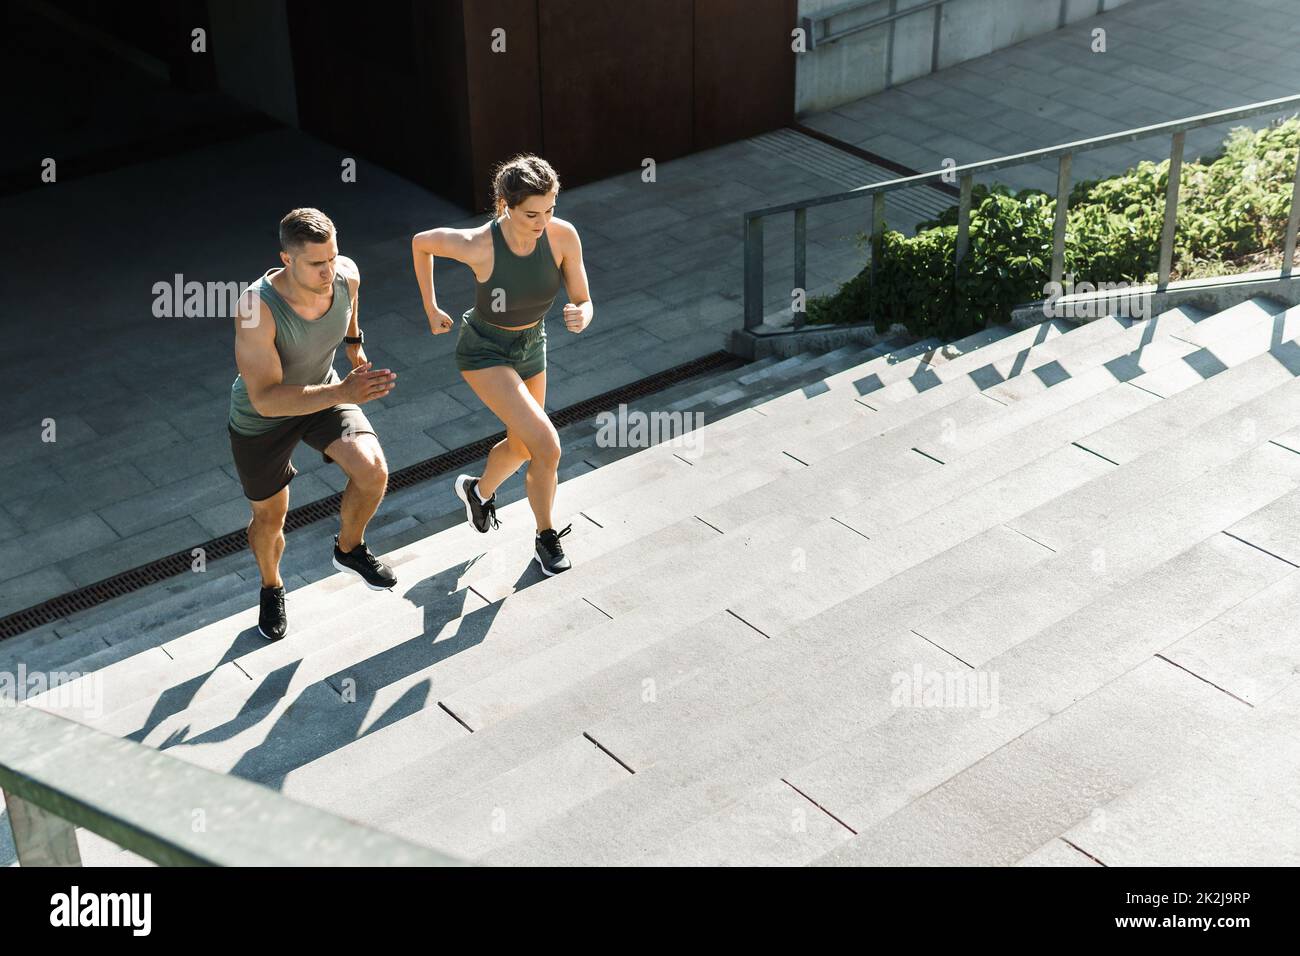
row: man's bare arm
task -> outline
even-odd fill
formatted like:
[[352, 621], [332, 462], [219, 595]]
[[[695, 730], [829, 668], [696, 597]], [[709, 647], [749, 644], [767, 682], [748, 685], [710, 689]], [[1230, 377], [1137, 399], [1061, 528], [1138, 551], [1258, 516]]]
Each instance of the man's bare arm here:
[[341, 403], [363, 403], [387, 393], [395, 376], [387, 369], [371, 371], [366, 366], [356, 369], [344, 380], [334, 384], [312, 385], [287, 385], [282, 382], [283, 371], [275, 345], [275, 323], [267, 307], [256, 293], [251, 291], [241, 300], [236, 321], [236, 361], [254, 410], [264, 417], [297, 416], [310, 414]]
[[[338, 272], [345, 277], [349, 290], [352, 307], [351, 317], [345, 335], [354, 338], [359, 337], [359, 270], [354, 261], [347, 257], [339, 255], [338, 260]], [[364, 347], [360, 344], [352, 343], [345, 343], [345, 352], [353, 369], [367, 363]]]

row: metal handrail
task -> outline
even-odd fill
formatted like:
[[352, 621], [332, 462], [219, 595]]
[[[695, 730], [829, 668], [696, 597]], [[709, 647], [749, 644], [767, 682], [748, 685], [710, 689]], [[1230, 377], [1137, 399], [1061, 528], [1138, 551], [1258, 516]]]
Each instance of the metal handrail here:
[[[936, 68], [938, 56], [940, 30], [944, 5], [958, 0], [928, 0], [901, 11], [897, 10], [897, 0], [889, 0], [889, 13], [863, 23], [818, 36], [817, 27], [828, 22], [835, 17], [877, 5], [884, 0], [850, 0], [850, 1], [811, 15], [801, 16], [800, 21], [810, 50], [880, 26], [890, 25], [899, 20], [927, 10], [934, 10], [934, 34], [932, 44], [931, 72]], [[1060, 0], [1058, 18], [1058, 28], [1067, 25], [1069, 0]], [[1105, 12], [1105, 0], [1097, 0], [1096, 15]]]
[[[1166, 289], [1171, 271], [1180, 177], [1186, 131], [1243, 118], [1300, 108], [1300, 95], [1294, 95], [1049, 147], [861, 186], [847, 191], [779, 204], [744, 212], [744, 329], [753, 329], [762, 323], [763, 295], [763, 218], [791, 211], [795, 213], [794, 288], [804, 289], [806, 277], [806, 213], [809, 208], [868, 196], [871, 200], [871, 241], [870, 268], [876, 270], [883, 239], [885, 193], [930, 183], [937, 178], [959, 177], [960, 191], [954, 271], [958, 271], [968, 250], [971, 197], [974, 175], [1055, 158], [1059, 159], [1051, 279], [1059, 283], [1063, 276], [1065, 230], [1073, 155], [1165, 134], [1171, 134], [1171, 166], [1167, 189], [1158, 268], [1158, 292]], [[1300, 220], [1300, 159], [1298, 155], [1281, 276], [1291, 275]], [[802, 326], [802, 313], [795, 312], [795, 328]]]
[[75, 827], [79, 826], [161, 865], [396, 866], [464, 865], [462, 861], [301, 803], [267, 787], [200, 767], [136, 742], [119, 738], [26, 704], [0, 704], [0, 779], [20, 866], [81, 865]]

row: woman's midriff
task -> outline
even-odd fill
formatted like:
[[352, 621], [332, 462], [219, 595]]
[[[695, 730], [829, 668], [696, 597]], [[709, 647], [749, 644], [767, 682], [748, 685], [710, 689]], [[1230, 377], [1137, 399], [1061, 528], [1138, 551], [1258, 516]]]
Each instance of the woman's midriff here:
[[491, 329], [501, 331], [522, 331], [535, 328], [543, 322], [540, 318], [538, 321], [526, 326], [510, 327], [501, 326], [484, 320], [476, 314], [473, 306], [464, 313], [463, 318], [467, 319], [471, 318], [485, 326]]

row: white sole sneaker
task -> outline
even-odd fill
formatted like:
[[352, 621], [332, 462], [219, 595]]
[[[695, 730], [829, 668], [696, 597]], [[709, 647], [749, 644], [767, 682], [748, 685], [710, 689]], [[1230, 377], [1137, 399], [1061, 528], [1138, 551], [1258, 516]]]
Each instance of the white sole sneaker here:
[[[469, 482], [476, 480], [476, 476], [462, 474], [455, 479], [454, 488], [457, 497], [461, 499], [465, 506], [467, 522], [480, 533], [485, 534], [492, 530], [491, 521], [488, 529], [479, 529], [476, 525], [469, 497], [470, 493], [468, 487]], [[479, 498], [480, 504], [486, 504]], [[474, 492], [477, 498], [477, 492]]]
[[540, 569], [545, 576], [556, 576], [563, 571], [551, 571], [546, 568], [539, 555], [534, 554], [534, 559], [538, 564]]
[[269, 641], [281, 640], [288, 636], [288, 631], [280, 638], [273, 638], [266, 634], [261, 628], [259, 623], [257, 626], [258, 633], [265, 639]]
[[379, 591], [392, 591], [392, 587], [377, 586], [372, 584], [368, 581], [356, 570], [340, 564], [336, 558], [332, 558], [332, 564], [336, 569], [353, 575], [359, 578], [370, 590]]
[[474, 523], [473, 513], [468, 496], [468, 490], [467, 486], [468, 482], [473, 480], [474, 476], [462, 474], [455, 479], [454, 488], [457, 497], [461, 499], [465, 507], [467, 519], [471, 526], [478, 530]]

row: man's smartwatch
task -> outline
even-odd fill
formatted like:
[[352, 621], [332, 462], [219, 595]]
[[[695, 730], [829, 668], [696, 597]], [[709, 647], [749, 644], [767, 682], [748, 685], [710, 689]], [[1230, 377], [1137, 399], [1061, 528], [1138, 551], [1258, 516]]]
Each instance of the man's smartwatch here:
[[364, 344], [364, 330], [359, 330], [359, 335], [355, 337], [349, 336], [345, 336], [343, 340], [348, 345], [355, 344], [359, 345]]

